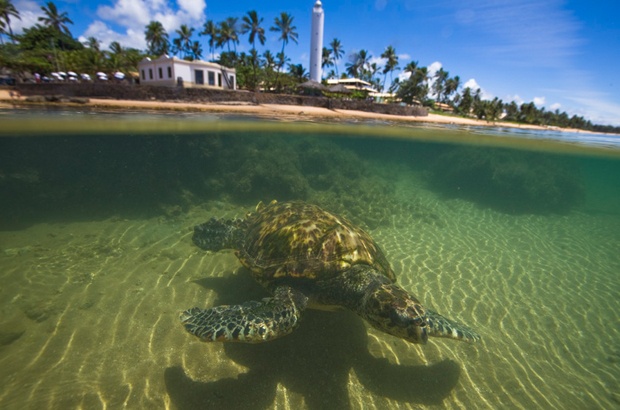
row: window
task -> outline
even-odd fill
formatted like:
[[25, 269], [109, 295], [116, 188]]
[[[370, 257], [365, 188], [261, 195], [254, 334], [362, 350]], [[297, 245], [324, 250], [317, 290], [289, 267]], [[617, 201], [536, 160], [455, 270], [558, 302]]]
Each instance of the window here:
[[218, 73], [218, 87], [222, 87], [222, 77], [221, 73]]
[[141, 73], [142, 80], [146, 80], [145, 70], [143, 69], [142, 68]]
[[195, 72], [195, 83], [199, 85], [204, 85], [204, 71], [202, 70], [194, 70]]
[[159, 79], [163, 79], [163, 71], [161, 67], [158, 68]]
[[168, 78], [172, 78], [172, 67], [168, 66], [167, 69]]
[[215, 86], [215, 73], [211, 71], [208, 71], [208, 85], [211, 86]]
[[153, 78], [153, 72], [152, 68], [149, 68], [149, 80], [152, 80]]

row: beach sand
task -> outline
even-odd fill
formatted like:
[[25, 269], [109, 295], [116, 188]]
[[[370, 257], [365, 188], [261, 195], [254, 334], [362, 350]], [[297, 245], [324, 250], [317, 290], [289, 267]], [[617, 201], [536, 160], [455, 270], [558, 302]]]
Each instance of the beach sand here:
[[[569, 128], [550, 127], [506, 122], [489, 122], [482, 120], [430, 113], [426, 116], [405, 116], [384, 114], [360, 111], [323, 108], [319, 107], [271, 104], [226, 103], [199, 103], [155, 101], [121, 100], [91, 98], [87, 104], [57, 103], [50, 103], [56, 105], [60, 104], [105, 109], [156, 110], [187, 111], [238, 114], [244, 114], [282, 120], [301, 119], [307, 118], [312, 119], [373, 120], [404, 122], [477, 126], [504, 127], [537, 130], [549, 130], [578, 133], [591, 133], [588, 131]], [[26, 98], [19, 96], [10, 96], [8, 90], [0, 90], [0, 107], [8, 108], [12, 107], [17, 103], [22, 106]]]

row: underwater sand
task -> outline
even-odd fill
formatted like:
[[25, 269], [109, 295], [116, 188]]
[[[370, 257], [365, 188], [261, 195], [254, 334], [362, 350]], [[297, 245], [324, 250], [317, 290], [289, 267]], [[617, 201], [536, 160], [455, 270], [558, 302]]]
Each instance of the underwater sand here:
[[431, 223], [394, 215], [394, 224], [370, 232], [386, 251], [403, 286], [417, 295], [428, 305], [478, 330], [484, 341], [474, 345], [433, 338], [426, 347], [413, 345], [367, 328], [363, 322], [351, 313], [310, 312], [297, 333], [264, 345], [204, 344], [184, 332], [177, 314], [187, 307], [239, 302], [264, 295], [230, 253], [207, 254], [191, 244], [191, 226], [215, 215], [243, 215], [243, 210], [219, 203], [220, 209], [197, 208], [179, 217], [35, 225], [20, 231], [0, 232], [1, 294], [0, 407], [5, 409], [130, 408], [393, 408], [611, 408], [619, 406], [620, 355], [618, 315], [620, 311], [620, 218], [573, 213], [566, 216], [512, 216], [478, 208], [463, 200], [440, 201], [429, 192], [417, 190], [407, 193], [435, 209], [440, 219]]

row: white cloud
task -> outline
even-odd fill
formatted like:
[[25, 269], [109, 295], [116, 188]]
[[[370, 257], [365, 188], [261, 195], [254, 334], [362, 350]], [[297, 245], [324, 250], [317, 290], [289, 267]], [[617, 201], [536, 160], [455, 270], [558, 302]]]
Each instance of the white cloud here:
[[517, 93], [516, 95], [510, 96], [510, 95], [505, 98], [505, 100], [509, 102], [513, 102], [514, 101], [519, 106], [524, 103], [524, 101]]
[[111, 29], [108, 25], [101, 21], [96, 21], [91, 23], [83, 35], [79, 37], [79, 41], [85, 42], [88, 37], [94, 37], [101, 42], [101, 48], [104, 49], [108, 48], [111, 42], [116, 41], [120, 43], [124, 47], [130, 47], [140, 49], [146, 48], [146, 43], [143, 31], [138, 31], [131, 29], [127, 29], [125, 33], [119, 33]]
[[21, 34], [24, 28], [29, 28], [38, 23], [38, 17], [43, 16], [40, 5], [36, 2], [31, 0], [18, 0], [13, 3], [16, 9], [19, 11], [21, 20], [15, 18], [11, 18], [11, 28], [15, 34]]
[[180, 10], [185, 12], [191, 16], [202, 16], [206, 7], [206, 2], [203, 0], [177, 0]]
[[97, 10], [97, 15], [100, 19], [93, 22], [82, 36], [85, 37], [94, 36], [99, 39], [104, 47], [113, 41], [118, 41], [124, 46], [142, 49], [146, 47], [144, 32], [146, 25], [151, 21], [160, 21], [168, 33], [172, 37], [174, 33], [183, 23], [191, 27], [200, 27], [205, 18], [206, 0], [178, 0], [170, 2], [163, 0], [115, 0], [111, 6], [100, 6]]
[[553, 104], [548, 108], [552, 111], [558, 110], [562, 107], [560, 103], [555, 103]]
[[437, 71], [439, 71], [442, 67], [442, 63], [437, 61], [435, 62], [434, 62], [427, 67], [429, 76], [432, 77], [434, 77]]
[[620, 106], [618, 103], [608, 100], [608, 95], [596, 92], [582, 92], [568, 98], [570, 100], [581, 105], [580, 114], [591, 121], [596, 124], [602, 124], [620, 126]]
[[398, 55], [399, 61], [406, 61], [411, 59], [411, 56], [409, 54], [405, 53]]
[[476, 80], [472, 78], [467, 81], [463, 84], [462, 89], [469, 88], [470, 88], [472, 92], [476, 93], [476, 90], [480, 89], [481, 97], [484, 100], [491, 100], [495, 97], [479, 85]]
[[104, 20], [113, 21], [117, 24], [127, 27], [137, 26], [135, 25], [145, 26], [149, 23], [151, 14], [148, 6], [145, 1], [137, 0], [117, 0], [113, 6], [100, 6], [97, 10], [97, 15]]
[[545, 97], [534, 97], [533, 101], [536, 106], [540, 107], [544, 106], [545, 102]]

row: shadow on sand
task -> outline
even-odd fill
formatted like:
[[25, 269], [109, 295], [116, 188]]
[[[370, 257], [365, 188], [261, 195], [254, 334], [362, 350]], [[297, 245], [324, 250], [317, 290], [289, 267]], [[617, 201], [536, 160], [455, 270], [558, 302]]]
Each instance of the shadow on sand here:
[[[367, 349], [368, 336], [363, 321], [351, 312], [327, 312], [310, 310], [305, 313], [301, 326], [289, 336], [264, 344], [225, 344], [225, 351], [228, 357], [237, 363], [249, 368], [248, 372], [235, 378], [227, 378], [207, 383], [192, 381], [180, 366], [171, 367], [165, 370], [165, 381], [170, 398], [178, 409], [213, 408], [240, 409], [245, 408], [259, 409], [272, 407], [276, 397], [277, 384], [282, 384], [287, 390], [302, 395], [308, 409], [351, 408], [348, 388], [351, 368], [364, 387], [375, 395], [399, 401], [435, 405], [440, 404], [450, 393], [458, 381], [460, 370], [455, 362], [446, 360], [430, 366], [416, 365], [397, 365], [372, 356]], [[222, 278], [209, 278], [196, 281], [200, 285], [218, 292], [218, 304], [227, 304], [265, 297], [265, 293], [250, 277], [246, 270], [241, 269], [238, 274]]]

